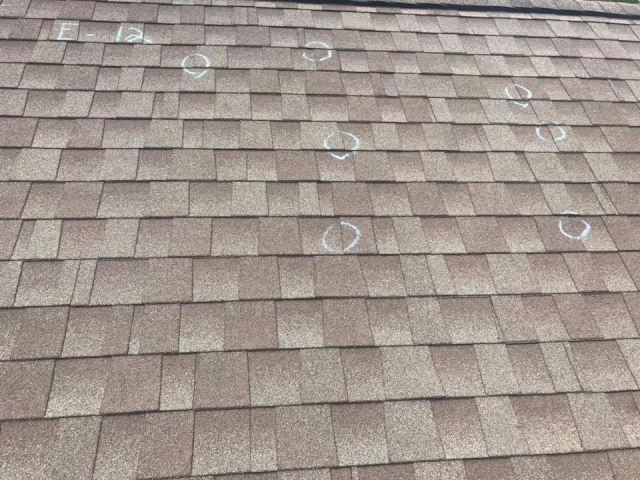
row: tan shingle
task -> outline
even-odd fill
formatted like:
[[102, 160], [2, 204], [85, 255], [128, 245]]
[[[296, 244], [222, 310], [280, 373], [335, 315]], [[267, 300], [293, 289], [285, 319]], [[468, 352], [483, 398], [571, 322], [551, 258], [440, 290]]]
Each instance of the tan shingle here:
[[571, 452], [583, 450], [569, 406], [568, 398], [564, 395], [535, 395], [527, 396], [511, 397], [511, 404], [525, 436], [530, 452], [537, 454], [553, 452]]

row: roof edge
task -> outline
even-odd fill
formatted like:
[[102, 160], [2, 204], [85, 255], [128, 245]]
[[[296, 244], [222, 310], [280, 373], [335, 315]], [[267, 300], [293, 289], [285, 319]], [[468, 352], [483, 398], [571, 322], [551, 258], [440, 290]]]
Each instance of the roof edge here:
[[[277, 3], [319, 4], [330, 5], [342, 5], [366, 7], [381, 7], [399, 9], [450, 9], [455, 8], [470, 11], [488, 12], [493, 11], [564, 15], [570, 16], [583, 15], [631, 20], [640, 20], [640, 4], [587, 0], [323, 0], [318, 2], [299, 0], [277, 0]], [[256, 4], [262, 3], [256, 0]], [[267, 1], [263, 3], [273, 3]]]

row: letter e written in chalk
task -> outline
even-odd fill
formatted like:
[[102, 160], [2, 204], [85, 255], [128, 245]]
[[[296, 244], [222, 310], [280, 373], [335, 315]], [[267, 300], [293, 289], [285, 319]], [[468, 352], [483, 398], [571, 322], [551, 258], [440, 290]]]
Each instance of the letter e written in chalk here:
[[73, 30], [72, 26], [73, 27], [79, 26], [79, 22], [61, 22], [60, 27], [59, 33], [57, 39], [58, 40], [75, 40], [75, 38], [64, 37], [65, 33], [65, 32], [69, 32]]

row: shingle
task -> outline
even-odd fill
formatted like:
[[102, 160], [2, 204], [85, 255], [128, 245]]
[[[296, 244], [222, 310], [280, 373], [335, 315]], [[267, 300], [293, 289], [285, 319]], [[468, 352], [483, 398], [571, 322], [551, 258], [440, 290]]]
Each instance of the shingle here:
[[568, 398], [580, 437], [583, 448], [587, 450], [602, 449], [619, 449], [629, 446], [621, 424], [614, 419], [614, 412], [605, 393], [599, 394], [569, 394]]
[[188, 410], [193, 408], [193, 404], [195, 377], [195, 365], [196, 359], [195, 355], [182, 354], [184, 355], [164, 355], [162, 361], [162, 375], [160, 405], [160, 410]]
[[276, 417], [274, 409], [251, 409], [251, 468], [253, 471], [274, 470], [277, 468], [277, 451], [276, 428]]
[[406, 296], [400, 262], [398, 257], [379, 257], [375, 260], [371, 260], [370, 257], [363, 257], [360, 261], [360, 265], [366, 282], [369, 295], [373, 297], [396, 296]]
[[57, 357], [61, 353], [67, 324], [68, 310], [63, 307], [53, 307], [51, 308], [41, 308], [6, 310], [0, 311], [0, 327], [5, 336], [0, 348], [0, 359], [5, 360], [12, 360]]
[[461, 256], [457, 255], [446, 257], [447, 266], [455, 283], [457, 292], [461, 295], [490, 294], [495, 293], [495, 289], [488, 266], [486, 258], [480, 255], [473, 255]]
[[338, 461], [339, 465], [351, 465], [384, 463], [388, 461], [387, 447], [385, 435], [385, 417], [383, 404], [354, 404], [352, 405], [334, 405], [330, 408], [337, 450]]
[[415, 480], [413, 464], [401, 464], [399, 465], [393, 465], [371, 466], [362, 467], [351, 469], [356, 472], [357, 470], [358, 478], [362, 480], [381, 480], [385, 479], [394, 480]]
[[341, 349], [341, 358], [348, 397], [351, 402], [365, 400], [379, 400], [384, 399], [383, 370], [380, 349], [359, 348], [355, 349]]
[[319, 347], [323, 346], [323, 314], [322, 303], [318, 301], [285, 301], [277, 303], [277, 320], [278, 342], [280, 348], [302, 348]]
[[228, 259], [203, 259], [195, 260], [193, 264], [193, 297], [194, 301], [238, 300], [240, 265], [239, 260], [234, 258]]
[[554, 387], [555, 392], [578, 391], [581, 389], [580, 385], [565, 349], [562, 343], [541, 343], [540, 347]]
[[101, 183], [81, 183], [70, 182], [54, 184], [36, 184], [32, 186], [21, 216], [25, 218], [95, 217], [98, 210], [102, 188]]
[[251, 391], [251, 404], [258, 406], [266, 406], [296, 404], [301, 403], [301, 392], [300, 385], [302, 377], [301, 359], [299, 351], [283, 351], [281, 352], [250, 352], [249, 357], [249, 379]]
[[224, 306], [221, 304], [187, 304], [181, 306], [179, 348], [180, 352], [192, 352], [214, 350], [222, 350], [224, 342], [224, 325], [225, 321]]
[[602, 334], [590, 312], [587, 306], [583, 295], [570, 294], [568, 295], [557, 295], [553, 297], [555, 303], [570, 338], [576, 339], [602, 338]]
[[3, 474], [11, 478], [18, 478], [43, 476], [52, 480], [81, 480], [89, 478], [92, 474], [100, 427], [100, 419], [95, 417], [40, 420], [24, 422], [8, 422], [4, 424], [0, 436], [0, 460], [4, 466]]
[[190, 301], [192, 296], [192, 276], [191, 259], [168, 259], [134, 260], [102, 261], [98, 262], [91, 298], [91, 304], [113, 304], [155, 302]]
[[0, 367], [0, 387], [3, 392], [3, 400], [0, 406], [0, 419], [7, 420], [25, 418], [44, 417], [54, 366], [53, 361], [26, 361], [24, 362], [1, 362]]
[[367, 301], [367, 308], [370, 319], [375, 345], [408, 345], [412, 344], [411, 329], [409, 324], [407, 306], [404, 300], [376, 300], [372, 299]]
[[111, 219], [107, 220], [65, 220], [62, 224], [60, 246], [58, 254], [59, 258], [85, 258], [124, 257], [133, 256], [138, 230], [138, 221], [134, 219]]
[[608, 453], [609, 460], [614, 477], [617, 480], [631, 480], [640, 467], [640, 455], [637, 450], [625, 450], [621, 451], [617, 451]]
[[259, 299], [278, 298], [281, 296], [277, 261], [276, 257], [260, 257], [256, 258], [245, 258], [240, 260], [240, 271], [238, 283], [239, 287], [239, 292], [238, 294], [240, 299]]
[[300, 387], [301, 395], [302, 403], [332, 402], [344, 402], [347, 398], [347, 392], [345, 382], [345, 378], [339, 349], [311, 349], [300, 351], [301, 365]]
[[47, 417], [86, 415], [95, 415], [100, 413], [109, 375], [110, 363], [108, 359], [102, 358], [98, 359], [76, 359], [57, 362], [53, 379], [49, 401], [47, 405]]
[[28, 262], [23, 265], [20, 281], [16, 295], [15, 306], [23, 306], [54, 305], [70, 304], [79, 266], [79, 261], [54, 261], [52, 262]]
[[246, 352], [212, 352], [198, 355], [196, 359], [195, 374], [195, 387], [193, 404], [195, 408], [222, 408], [246, 406], [250, 405], [248, 362]]
[[255, 349], [276, 348], [278, 344], [275, 308], [273, 302], [261, 301], [253, 302], [234, 302], [225, 304], [225, 336], [224, 343], [225, 349], [233, 350], [238, 349]]
[[550, 453], [560, 453], [578, 451], [582, 449], [576, 428], [570, 410], [566, 395], [550, 395], [536, 396], [527, 396], [511, 397], [511, 403], [524, 434], [531, 453], [537, 454]]
[[385, 347], [381, 348], [384, 377], [384, 385], [387, 399], [421, 398], [442, 396], [444, 392], [428, 348], [423, 346], [409, 347]]
[[461, 234], [464, 240], [466, 249], [469, 253], [480, 253], [505, 252], [508, 250], [506, 242], [502, 235], [498, 234], [499, 230], [496, 218], [472, 217], [462, 217], [457, 219]]
[[451, 400], [435, 401], [431, 403], [440, 434], [446, 458], [475, 457], [483, 457], [487, 455], [476, 404], [472, 399], [462, 399], [460, 400]]
[[532, 271], [535, 276], [540, 289], [544, 293], [562, 293], [575, 291], [575, 286], [562, 256], [556, 254], [534, 255], [528, 254], [527, 259]]
[[[425, 218], [421, 218], [424, 235], [428, 244], [428, 248], [426, 251], [430, 253], [465, 253], [467, 252], [459, 226], [459, 222], [452, 218]], [[401, 220], [408, 224], [408, 220], [399, 218], [393, 220], [397, 231]]]
[[107, 413], [156, 410], [159, 405], [161, 378], [161, 356], [145, 356], [143, 357], [113, 357], [110, 362], [109, 372], [101, 407], [101, 412]]
[[445, 394], [449, 397], [464, 396], [480, 396], [484, 395], [484, 390], [474, 350], [472, 346], [438, 346], [429, 348], [431, 353], [435, 367], [444, 389]]
[[262, 255], [275, 255], [298, 254], [302, 253], [297, 219], [261, 218], [259, 226], [259, 235], [258, 252]]
[[476, 402], [485, 439], [489, 456], [514, 455], [526, 454], [529, 450], [523, 433], [518, 423], [516, 416], [508, 398], [506, 397], [487, 397], [485, 398], [477, 398]]
[[444, 461], [432, 462], [416, 463], [415, 468], [416, 480], [466, 480], [466, 476], [465, 467], [462, 461], [457, 460], [455, 461]]
[[180, 306], [176, 304], [171, 305], [145, 305], [135, 307], [134, 314], [129, 343], [129, 354], [140, 354], [174, 352], [178, 351], [179, 336]]
[[175, 219], [141, 219], [137, 237], [136, 256], [140, 257], [191, 256], [204, 256], [209, 254], [211, 242], [211, 223], [209, 219], [173, 218]]
[[340, 297], [355, 296], [366, 296], [367, 294], [364, 277], [357, 257], [340, 257], [324, 256], [314, 258], [315, 266], [315, 288], [317, 296], [336, 296]]
[[[250, 410], [226, 410], [218, 411], [197, 412], [195, 420], [193, 462], [192, 474], [197, 475], [243, 472], [250, 470]], [[211, 450], [219, 453], [216, 455], [210, 455]]]
[[2, 287], [0, 290], [0, 305], [4, 307], [13, 305], [16, 292], [20, 278], [22, 266], [22, 262], [14, 261], [16, 262], [10, 262], [0, 262], [0, 278]]
[[401, 402], [388, 402], [384, 404], [384, 410], [389, 458], [390, 462], [401, 462], [421, 460], [429, 460], [443, 458], [444, 454], [430, 402], [426, 401], [403, 401]]
[[637, 337], [637, 330], [633, 322], [623, 298], [621, 294], [603, 294], [601, 295], [584, 295], [583, 298], [591, 314], [604, 338], [614, 338]]
[[373, 345], [373, 337], [364, 300], [357, 299], [339, 300], [328, 300], [323, 300], [323, 333], [325, 346], [346, 346]]
[[554, 389], [549, 374], [547, 370], [542, 352], [538, 344], [531, 344], [527, 345], [508, 345], [507, 350], [522, 394], [547, 393], [553, 393]]
[[493, 309], [489, 300], [485, 298], [443, 298], [438, 300], [442, 315], [449, 334], [453, 343], [472, 343], [497, 342], [499, 338], [496, 320]]
[[334, 433], [332, 425], [330, 406], [304, 406], [276, 407], [276, 416], [278, 448], [278, 469], [301, 468], [309, 468], [336, 465], [337, 461], [336, 447], [334, 441]]
[[211, 256], [236, 256], [257, 255], [259, 244], [259, 221], [256, 219], [233, 218], [229, 219], [223, 218], [213, 218], [211, 230]]
[[567, 345], [567, 352], [582, 386], [588, 391], [611, 391], [635, 389], [636, 385], [632, 375], [616, 343], [612, 341], [604, 341], [600, 342], [572, 342]]
[[511, 394], [520, 393], [520, 388], [508, 354], [506, 346], [502, 344], [475, 345], [474, 347], [485, 391], [488, 395], [501, 394]]
[[140, 217], [153, 216], [185, 216], [188, 212], [188, 184], [184, 182], [150, 182], [148, 183], [109, 183], [105, 185], [98, 214], [99, 217], [129, 217], [136, 216]]

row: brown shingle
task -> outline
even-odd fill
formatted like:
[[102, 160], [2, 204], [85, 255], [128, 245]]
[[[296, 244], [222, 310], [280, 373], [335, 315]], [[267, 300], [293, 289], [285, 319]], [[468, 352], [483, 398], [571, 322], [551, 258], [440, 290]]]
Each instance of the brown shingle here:
[[3, 392], [3, 400], [0, 404], [0, 418], [7, 420], [25, 418], [44, 417], [53, 371], [53, 361], [26, 361], [24, 362], [1, 362], [0, 367], [0, 386]]
[[302, 371], [300, 353], [296, 351], [285, 351], [281, 352], [249, 352], [249, 381], [251, 392], [251, 404], [258, 406], [266, 406], [296, 404], [301, 403], [301, 390], [300, 385], [302, 378]]
[[130, 334], [129, 347], [129, 354], [167, 353], [172, 352], [177, 352], [179, 339], [180, 306], [176, 304], [171, 305], [155, 305], [137, 306], [134, 311], [134, 316]]
[[63, 307], [51, 307], [49, 308], [38, 308], [7, 310], [0, 311], [0, 328], [5, 334], [5, 339], [0, 350], [0, 358], [7, 360], [32, 359], [45, 357], [56, 357], [60, 355], [67, 327], [68, 310]]
[[388, 462], [387, 446], [385, 434], [385, 415], [383, 405], [379, 404], [338, 405], [331, 406], [331, 414], [336, 443], [338, 461], [339, 465], [351, 465], [384, 463]]
[[330, 406], [304, 406], [276, 407], [276, 414], [278, 449], [278, 468], [282, 469], [295, 468], [309, 468], [337, 465], [337, 456], [331, 417]]
[[511, 403], [524, 434], [531, 453], [539, 454], [546, 453], [554, 453], [578, 451], [582, 449], [576, 428], [570, 410], [566, 395], [552, 395], [536, 396], [527, 396], [511, 397]]
[[28, 262], [23, 265], [21, 278], [16, 295], [15, 304], [17, 306], [58, 305], [70, 304], [74, 288], [79, 265], [79, 261], [56, 261], [52, 262]]
[[484, 395], [484, 390], [474, 350], [472, 346], [438, 346], [436, 347], [431, 347], [430, 350], [437, 373], [442, 383], [446, 396], [452, 397], [461, 396], [480, 396]]
[[428, 347], [424, 346], [414, 347], [388, 347], [382, 348], [382, 360], [386, 398], [391, 399], [438, 397], [444, 394], [441, 382], [438, 376]]
[[379, 400], [384, 399], [383, 370], [380, 349], [356, 348], [358, 349], [341, 349], [341, 358], [349, 401], [372, 400]]
[[508, 397], [488, 397], [486, 398], [477, 398], [476, 403], [478, 410], [481, 424], [487, 446], [487, 453], [491, 456], [527, 454], [529, 450], [524, 436]]
[[273, 302], [261, 301], [254, 302], [234, 302], [225, 304], [225, 312], [224, 343], [225, 349], [253, 349], [276, 348], [278, 344], [275, 308]]
[[195, 355], [182, 354], [184, 355], [164, 355], [162, 361], [162, 375], [160, 405], [160, 410], [185, 410], [193, 408], [193, 404], [195, 377], [195, 369], [196, 359]]
[[192, 272], [191, 259], [168, 259], [134, 260], [102, 261], [98, 262], [91, 298], [91, 304], [112, 304], [154, 302], [189, 301], [192, 296]]
[[302, 403], [331, 402], [338, 402], [345, 401], [347, 397], [344, 372], [339, 349], [310, 349], [300, 351], [301, 365], [300, 389]]
[[611, 340], [601, 342], [572, 342], [567, 345], [567, 352], [582, 386], [588, 391], [611, 391], [635, 389], [636, 384], [617, 344]]
[[[250, 471], [250, 414], [248, 410], [227, 410], [223, 411], [197, 412], [195, 422], [193, 464], [193, 474], [198, 475], [220, 473], [229, 473]], [[218, 456], [208, 455], [212, 451], [220, 452]]]
[[390, 462], [398, 462], [444, 458], [442, 446], [430, 402], [426, 401], [404, 401], [402, 402], [388, 402], [384, 404], [387, 440]]
[[461, 400], [453, 400], [435, 401], [431, 403], [440, 434], [446, 458], [475, 457], [485, 457], [487, 454], [479, 419], [478, 412], [475, 402], [471, 399], [463, 399]]
[[188, 304], [181, 306], [179, 348], [181, 352], [207, 351], [210, 350], [222, 350], [224, 342], [224, 325], [225, 321], [224, 306], [221, 304]]
[[0, 459], [4, 465], [2, 473], [14, 478], [44, 476], [53, 480], [82, 480], [90, 477], [92, 473], [100, 429], [100, 419], [95, 417], [71, 418], [52, 420], [40, 420], [24, 422], [9, 422], [5, 423], [0, 434]]
[[218, 408], [248, 406], [250, 402], [248, 365], [246, 352], [216, 352], [197, 355], [196, 360], [194, 402], [194, 408]]
[[623, 430], [622, 425], [615, 417], [613, 408], [605, 393], [600, 394], [568, 394], [569, 401], [583, 447], [588, 450], [609, 448], [616, 449], [627, 447], [629, 444]]
[[105, 413], [132, 411], [156, 410], [159, 406], [161, 378], [161, 356], [145, 356], [141, 357], [115, 357], [110, 360], [109, 373], [102, 402], [101, 411]]
[[193, 412], [173, 412], [141, 415], [117, 416], [109, 417], [103, 421], [95, 467], [95, 475], [99, 478], [130, 478], [136, 475], [147, 477], [166, 475], [183, 475], [189, 472], [192, 450]]

